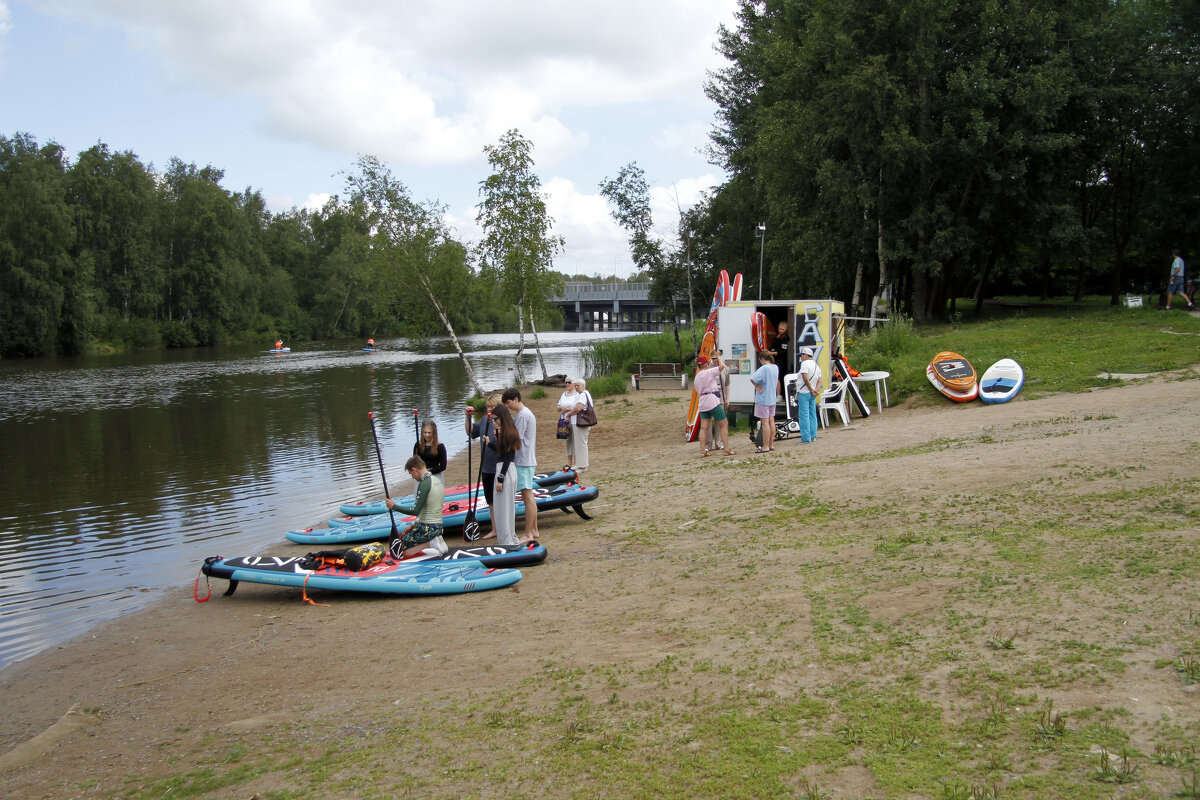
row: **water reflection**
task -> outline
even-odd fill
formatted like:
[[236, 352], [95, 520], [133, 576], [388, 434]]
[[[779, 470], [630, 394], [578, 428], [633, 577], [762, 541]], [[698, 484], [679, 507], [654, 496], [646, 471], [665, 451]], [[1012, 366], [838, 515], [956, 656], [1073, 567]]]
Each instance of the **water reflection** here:
[[[383, 493], [366, 412], [375, 411], [381, 447], [394, 493], [407, 492], [401, 467], [415, 440], [412, 409], [437, 421], [451, 454], [464, 448], [461, 405], [473, 391], [449, 340], [412, 341], [378, 340], [379, 350], [369, 354], [352, 342], [300, 344], [290, 354], [272, 355], [259, 348], [239, 347], [0, 363], [0, 625], [0, 667], [142, 605], [151, 589], [188, 586], [204, 556], [250, 553], [269, 545], [290, 552], [281, 532], [325, 520], [344, 501]], [[517, 336], [489, 335], [462, 339], [475, 373], [486, 390], [511, 383]], [[605, 333], [554, 333], [541, 335], [543, 357], [551, 374], [583, 370], [578, 348]], [[521, 364], [527, 375], [540, 375], [535, 352], [528, 349]]]

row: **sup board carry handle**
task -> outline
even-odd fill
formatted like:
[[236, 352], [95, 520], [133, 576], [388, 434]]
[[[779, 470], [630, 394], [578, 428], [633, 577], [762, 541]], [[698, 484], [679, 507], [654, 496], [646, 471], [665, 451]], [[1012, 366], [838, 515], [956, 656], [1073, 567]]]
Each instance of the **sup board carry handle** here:
[[[368, 411], [368, 416], [371, 428], [386, 499], [390, 499], [390, 493], [387, 485], [378, 437], [374, 420], [373, 412]], [[392, 552], [395, 544], [399, 538], [399, 534], [394, 517], [394, 510], [389, 506], [388, 511], [391, 524], [391, 528], [389, 536], [389, 552]], [[414, 410], [414, 420], [415, 418], [416, 410]]]

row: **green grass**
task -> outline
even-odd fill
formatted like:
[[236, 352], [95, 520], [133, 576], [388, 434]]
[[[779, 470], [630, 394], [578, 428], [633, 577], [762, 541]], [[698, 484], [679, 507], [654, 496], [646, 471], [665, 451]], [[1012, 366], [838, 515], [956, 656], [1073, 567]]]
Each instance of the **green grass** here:
[[893, 403], [912, 395], [935, 397], [934, 391], [925, 377], [925, 368], [936, 353], [947, 349], [965, 356], [980, 373], [1000, 358], [1014, 358], [1026, 372], [1025, 397], [1035, 397], [1054, 392], [1077, 392], [1108, 384], [1102, 373], [1146, 373], [1175, 370], [1200, 361], [1200, 320], [1182, 312], [1162, 312], [1147, 307], [1130, 309], [1100, 305], [1097, 298], [1090, 298], [1077, 309], [988, 307], [982, 319], [967, 315], [958, 323], [915, 325], [900, 319], [865, 335], [847, 337], [847, 359], [859, 371], [885, 370], [891, 373], [888, 392]]

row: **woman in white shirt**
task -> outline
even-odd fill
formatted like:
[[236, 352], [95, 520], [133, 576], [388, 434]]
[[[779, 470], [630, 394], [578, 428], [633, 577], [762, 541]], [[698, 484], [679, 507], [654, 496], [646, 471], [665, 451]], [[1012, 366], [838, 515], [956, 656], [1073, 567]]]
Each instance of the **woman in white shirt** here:
[[575, 456], [572, 444], [575, 432], [574, 421], [575, 407], [577, 403], [577, 391], [575, 387], [575, 378], [567, 376], [565, 389], [558, 401], [557, 410], [561, 417], [566, 417], [571, 427], [571, 436], [564, 441], [566, 446], [568, 468], [575, 468]]
[[586, 409], [588, 405], [594, 405], [594, 401], [586, 388], [586, 381], [581, 378], [567, 378], [574, 391], [573, 403], [569, 417], [571, 424], [571, 437], [567, 440], [568, 458], [568, 466], [581, 473], [587, 470], [589, 465], [589, 458], [588, 439], [590, 432], [590, 427], [578, 427], [577, 422], [578, 414]]

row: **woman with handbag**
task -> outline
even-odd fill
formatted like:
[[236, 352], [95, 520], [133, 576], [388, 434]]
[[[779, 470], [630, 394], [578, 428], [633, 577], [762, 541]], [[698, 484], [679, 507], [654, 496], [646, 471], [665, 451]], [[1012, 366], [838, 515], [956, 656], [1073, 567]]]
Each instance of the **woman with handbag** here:
[[591, 427], [597, 423], [592, 395], [586, 390], [586, 381], [581, 378], [568, 378], [574, 388], [574, 401], [569, 418], [571, 423], [571, 437], [568, 441], [568, 455], [569, 465], [579, 473], [585, 472], [589, 466], [589, 456], [588, 439]]
[[564, 441], [566, 447], [567, 461], [566, 468], [572, 469], [576, 466], [572, 444], [574, 430], [574, 410], [576, 405], [577, 395], [575, 385], [575, 378], [567, 376], [564, 391], [558, 401], [557, 408], [559, 415], [555, 438]]

